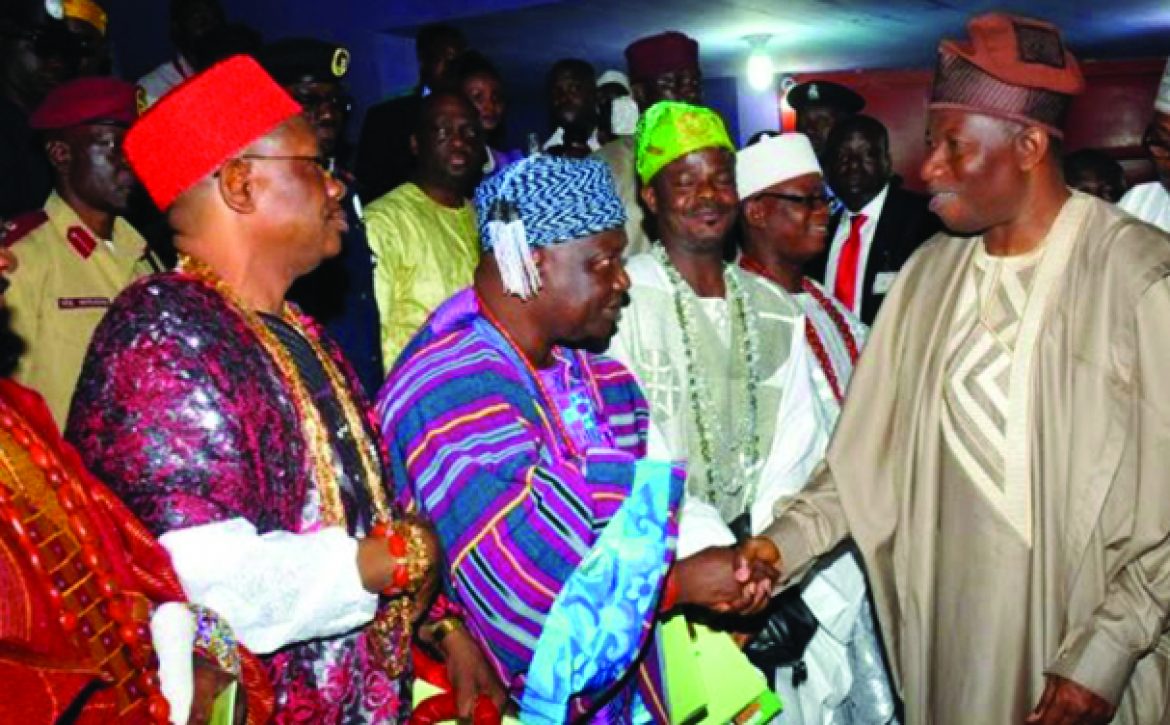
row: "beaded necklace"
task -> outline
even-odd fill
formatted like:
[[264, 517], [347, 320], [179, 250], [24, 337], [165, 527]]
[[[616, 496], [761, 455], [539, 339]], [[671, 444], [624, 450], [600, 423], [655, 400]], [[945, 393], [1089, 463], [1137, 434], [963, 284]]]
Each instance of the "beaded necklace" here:
[[[476, 293], [477, 304], [484, 317], [499, 333], [520, 359], [537, 390], [541, 405], [537, 407], [543, 422], [554, 440], [558, 439], [571, 460], [578, 463], [583, 460], [583, 454], [576, 446], [570, 433], [565, 426], [558, 411], [554, 397], [545, 387], [542, 377], [508, 331], [484, 302], [482, 298]], [[577, 366], [586, 372], [584, 376], [595, 410], [601, 410], [601, 395], [593, 376], [589, 374], [587, 366]]]
[[[725, 266], [723, 274], [733, 310], [732, 340], [737, 330], [742, 341], [745, 366], [744, 393], [748, 409], [742, 420], [741, 431], [731, 439], [723, 429], [722, 418], [716, 410], [710, 382], [706, 375], [701, 375], [696, 359], [695, 296], [689, 285], [680, 275], [661, 245], [653, 245], [650, 252], [664, 269], [671, 285], [676, 317], [680, 328], [687, 375], [687, 389], [691, 420], [699, 438], [699, 453], [705, 468], [706, 477], [704, 493], [707, 502], [716, 502], [740, 494], [746, 480], [750, 485], [743, 497], [744, 505], [750, 505], [758, 482], [756, 474], [761, 463], [760, 458], [758, 426], [759, 401], [758, 397], [760, 356], [759, 335], [755, 325], [755, 312], [751, 307], [748, 297], [732, 267]], [[739, 450], [741, 475], [732, 475], [715, 464], [715, 452], [718, 446], [720, 450]]]
[[[86, 491], [61, 463], [56, 455], [6, 402], [0, 401], [0, 428], [19, 446], [27, 451], [30, 459], [56, 497], [66, 516], [68, 527], [80, 546], [80, 551], [74, 554], [88, 572], [81, 578], [96, 577], [99, 605], [114, 622], [112, 635], [119, 639], [131, 664], [143, 673], [135, 680], [127, 683], [126, 692], [132, 701], [118, 715], [123, 716], [140, 702], [145, 702], [150, 719], [158, 724], [170, 722], [169, 704], [159, 690], [159, 679], [152, 666], [154, 653], [149, 630], [143, 621], [135, 621], [134, 611], [142, 598], [122, 591], [99, 550], [98, 530], [88, 512], [94, 503]], [[22, 516], [19, 508], [24, 508], [7, 485], [0, 484], [0, 520], [8, 525], [25, 553], [25, 558], [45, 587], [48, 599], [59, 609], [58, 622], [64, 631], [74, 637], [87, 635], [86, 626], [73, 611], [87, 612], [95, 606], [94, 602], [81, 600], [77, 585], [63, 589], [64, 582], [55, 578], [55, 570], [50, 570], [41, 555], [41, 549], [50, 545], [54, 539], [45, 539], [38, 526], [29, 524], [35, 516]], [[0, 469], [5, 477], [19, 479], [17, 466], [0, 445]], [[67, 603], [67, 598], [75, 602], [72, 608]], [[101, 664], [110, 662], [112, 655]]]
[[[180, 254], [177, 270], [204, 284], [220, 294], [243, 320], [276, 365], [281, 376], [288, 386], [301, 427], [321, 502], [323, 522], [327, 525], [346, 526], [345, 510], [341, 502], [337, 455], [329, 439], [328, 431], [320, 412], [287, 350], [256, 312], [245, 307], [235, 293], [208, 265], [186, 254]], [[370, 440], [360, 414], [338, 368], [290, 305], [284, 303], [279, 316], [307, 341], [325, 373], [332, 391], [339, 404], [358, 451], [368, 492], [375, 512], [375, 522], [390, 522], [390, 516], [374, 442]]]
[[[802, 291], [808, 293], [826, 313], [838, 331], [844, 343], [851, 363], [855, 365], [859, 356], [857, 344], [847, 322], [836, 307], [815, 284], [806, 277], [801, 280]], [[839, 404], [843, 401], [844, 393], [823, 339], [811, 320], [807, 320], [805, 326], [806, 338], [828, 381], [834, 396]], [[748, 255], [744, 254], [740, 258], [739, 264], [743, 269], [763, 277], [783, 288], [783, 284], [764, 265]]]

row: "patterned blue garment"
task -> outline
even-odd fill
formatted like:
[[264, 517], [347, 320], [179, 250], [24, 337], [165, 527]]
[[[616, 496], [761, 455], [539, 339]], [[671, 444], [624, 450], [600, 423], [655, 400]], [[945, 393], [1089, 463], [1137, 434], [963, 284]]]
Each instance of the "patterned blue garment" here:
[[659, 599], [658, 588], [667, 571], [667, 560], [676, 543], [669, 526], [673, 507], [670, 488], [660, 484], [669, 474], [669, 464], [640, 460], [630, 494], [571, 577], [565, 583], [548, 614], [532, 660], [521, 705], [521, 721], [556, 723], [565, 722], [570, 699], [580, 693], [597, 692], [620, 680], [640, 654], [640, 633], [647, 621], [652, 621]]
[[[563, 375], [547, 409], [533, 377], [498, 330], [483, 315], [473, 290], [465, 290], [441, 305], [404, 352], [379, 397], [378, 411], [401, 505], [418, 509], [433, 520], [446, 558], [445, 582], [449, 595], [466, 609], [466, 625], [516, 701], [525, 700], [529, 678], [539, 678], [531, 710], [557, 721], [587, 717], [589, 722], [633, 722], [648, 709], [659, 723], [668, 721], [652, 628], [664, 578], [674, 555], [678, 507], [686, 475], [681, 466], [645, 462], [648, 413], [645, 399], [629, 371], [610, 358], [557, 347], [557, 374]], [[554, 669], [533, 666], [537, 651], [547, 647], [596, 661], [589, 676], [547, 681]], [[583, 611], [599, 612], [612, 602], [615, 609], [606, 609], [604, 637]], [[608, 591], [585, 585], [611, 567]], [[571, 447], [558, 432], [557, 420], [568, 423]], [[547, 629], [554, 609], [557, 626]], [[580, 649], [604, 643], [604, 650]], [[607, 543], [627, 535], [627, 543]]]

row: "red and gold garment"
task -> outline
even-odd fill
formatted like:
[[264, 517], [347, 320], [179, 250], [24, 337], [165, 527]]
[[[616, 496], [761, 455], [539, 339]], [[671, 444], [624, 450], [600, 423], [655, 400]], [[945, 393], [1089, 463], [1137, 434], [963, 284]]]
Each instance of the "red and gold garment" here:
[[[156, 658], [150, 641], [149, 618], [155, 604], [184, 598], [166, 552], [115, 496], [85, 470], [76, 452], [60, 438], [49, 412], [37, 394], [10, 381], [0, 379], [0, 592], [0, 722], [52, 723], [68, 712], [81, 723], [102, 722], [134, 723], [169, 722], [169, 708], [159, 689]], [[254, 658], [244, 660], [244, 682], [249, 695], [249, 722], [263, 722], [271, 711], [271, 692]]]

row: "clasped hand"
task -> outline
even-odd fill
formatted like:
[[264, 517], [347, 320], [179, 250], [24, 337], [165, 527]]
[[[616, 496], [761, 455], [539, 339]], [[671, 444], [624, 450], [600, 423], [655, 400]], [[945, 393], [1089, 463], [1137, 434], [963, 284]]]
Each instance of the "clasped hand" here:
[[1116, 710], [1109, 702], [1084, 686], [1065, 678], [1054, 675], [1049, 675], [1040, 701], [1025, 721], [1026, 725], [1104, 725], [1112, 720]]
[[750, 615], [761, 611], [768, 603], [775, 583], [779, 581], [780, 555], [774, 544], [766, 538], [754, 537], [735, 547], [711, 547], [676, 563], [679, 590], [678, 603], [703, 607], [722, 613]]

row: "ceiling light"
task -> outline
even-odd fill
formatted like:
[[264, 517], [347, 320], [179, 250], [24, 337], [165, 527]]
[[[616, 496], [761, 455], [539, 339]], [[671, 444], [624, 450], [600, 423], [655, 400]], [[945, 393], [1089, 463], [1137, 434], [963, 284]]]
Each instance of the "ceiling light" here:
[[775, 71], [772, 59], [766, 52], [766, 46], [771, 36], [766, 34], [750, 35], [744, 38], [751, 48], [746, 67], [746, 73], [749, 86], [755, 91], [765, 91], [772, 87]]

